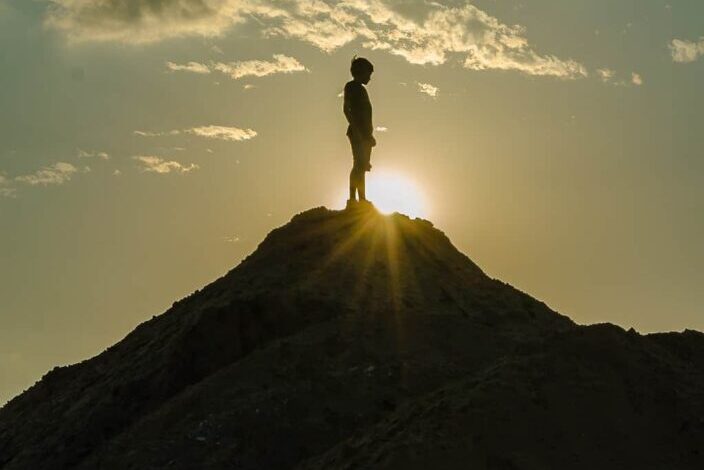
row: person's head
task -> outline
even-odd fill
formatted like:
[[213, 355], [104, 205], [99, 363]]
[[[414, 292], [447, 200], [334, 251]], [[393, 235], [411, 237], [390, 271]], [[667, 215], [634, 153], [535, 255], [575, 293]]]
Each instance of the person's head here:
[[372, 63], [368, 60], [364, 58], [355, 56], [352, 61], [350, 70], [352, 75], [354, 79], [366, 85], [369, 81], [372, 73], [374, 69]]

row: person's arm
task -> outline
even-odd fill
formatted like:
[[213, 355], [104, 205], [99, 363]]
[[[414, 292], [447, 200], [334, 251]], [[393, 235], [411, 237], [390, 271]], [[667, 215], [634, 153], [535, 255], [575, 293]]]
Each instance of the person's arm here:
[[344, 90], [343, 105], [343, 111], [347, 120], [350, 125], [354, 127], [353, 122], [354, 118], [352, 112], [352, 103], [354, 100], [352, 96], [353, 92], [351, 91], [349, 86], [345, 86]]
[[371, 127], [367, 116], [366, 110], [369, 105], [368, 100], [364, 95], [364, 90], [359, 86], [346, 86], [344, 94], [344, 98], [343, 111], [351, 128], [353, 133], [358, 137], [366, 139], [371, 139]]
[[372, 117], [372, 109], [370, 101], [367, 93], [365, 88], [364, 95], [366, 107], [365, 120], [365, 128], [368, 134], [368, 139], [370, 142], [372, 147], [376, 145], [376, 140], [373, 135], [374, 128], [372, 122], [373, 122]]

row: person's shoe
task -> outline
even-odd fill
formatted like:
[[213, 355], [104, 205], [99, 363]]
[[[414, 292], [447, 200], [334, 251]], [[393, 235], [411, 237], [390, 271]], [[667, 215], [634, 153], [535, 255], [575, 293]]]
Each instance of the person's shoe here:
[[346, 203], [346, 209], [353, 209], [358, 207], [359, 205], [358, 201], [355, 199], [348, 199]]
[[357, 204], [358, 204], [359, 207], [365, 209], [375, 209], [374, 205], [368, 200], [366, 199], [360, 199]]

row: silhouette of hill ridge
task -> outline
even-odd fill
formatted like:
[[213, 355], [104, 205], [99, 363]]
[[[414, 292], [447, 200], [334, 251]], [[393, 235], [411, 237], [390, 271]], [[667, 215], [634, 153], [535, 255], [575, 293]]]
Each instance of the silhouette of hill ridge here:
[[400, 215], [383, 216], [372, 210], [334, 211], [320, 207], [297, 215], [287, 224], [272, 231], [252, 254], [221, 278], [176, 303], [167, 312], [139, 325], [132, 333], [94, 358], [49, 372], [39, 382], [0, 409], [0, 469], [125, 468], [517, 468], [704, 468], [704, 334], [692, 331], [643, 335], [611, 325], [579, 326], [538, 301], [500, 281], [491, 279], [429, 222]]

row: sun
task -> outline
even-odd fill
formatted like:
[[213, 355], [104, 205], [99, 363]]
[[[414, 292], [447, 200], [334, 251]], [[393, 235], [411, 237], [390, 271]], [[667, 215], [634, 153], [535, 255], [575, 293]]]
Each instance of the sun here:
[[[376, 171], [372, 170], [366, 176], [366, 193], [367, 197], [381, 213], [388, 214], [398, 212], [413, 217], [426, 218], [428, 207], [424, 196], [418, 185], [401, 173], [389, 170], [382, 170]], [[343, 195], [340, 206], [344, 207], [348, 195]]]

